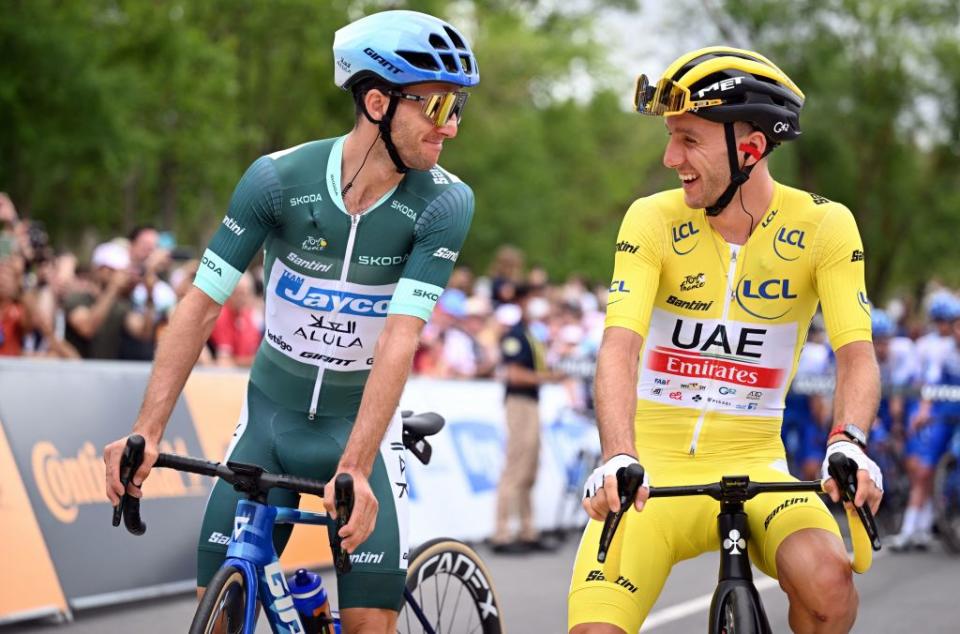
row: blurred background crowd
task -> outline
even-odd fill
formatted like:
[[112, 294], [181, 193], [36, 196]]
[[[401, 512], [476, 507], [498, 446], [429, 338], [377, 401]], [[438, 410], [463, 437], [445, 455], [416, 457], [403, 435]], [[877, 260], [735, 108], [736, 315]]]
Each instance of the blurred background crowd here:
[[[178, 302], [192, 283], [199, 263], [196, 246], [178, 246], [174, 234], [151, 225], [138, 225], [126, 234], [96, 245], [89, 254], [81, 254], [53, 245], [41, 224], [20, 218], [9, 195], [0, 192], [0, 355], [119, 360], [151, 360], [157, 343]], [[547, 365], [569, 377], [574, 402], [589, 410], [593, 364], [602, 334], [607, 283], [573, 274], [554, 280], [543, 266], [528, 261], [523, 250], [505, 244], [496, 251], [486, 272], [458, 265], [427, 326], [414, 363], [414, 374], [449, 379], [495, 378], [500, 359], [499, 342], [507, 330], [525, 316], [531, 332], [544, 346]], [[227, 302], [199, 363], [206, 365], [249, 367], [263, 336], [263, 268], [259, 262], [251, 266]], [[954, 291], [932, 279], [919, 299], [909, 295], [897, 296], [885, 303], [881, 338], [892, 336], [919, 344], [915, 355], [919, 361], [930, 337], [951, 334], [951, 302], [960, 303]], [[818, 319], [814, 320], [809, 347], [798, 372], [798, 381], [809, 375], [830, 375], [830, 364], [808, 362], [808, 356], [828, 362], [831, 355]]]

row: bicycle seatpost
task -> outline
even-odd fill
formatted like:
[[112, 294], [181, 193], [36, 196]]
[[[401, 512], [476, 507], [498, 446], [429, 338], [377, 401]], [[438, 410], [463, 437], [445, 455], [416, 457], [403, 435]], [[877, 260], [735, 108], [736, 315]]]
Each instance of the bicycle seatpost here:
[[600, 539], [597, 559], [599, 563], [604, 563], [616, 532], [623, 515], [633, 503], [644, 476], [644, 468], [639, 464], [635, 463], [619, 469], [616, 474], [620, 506], [620, 510], [614, 513], [609, 513], [606, 517]]

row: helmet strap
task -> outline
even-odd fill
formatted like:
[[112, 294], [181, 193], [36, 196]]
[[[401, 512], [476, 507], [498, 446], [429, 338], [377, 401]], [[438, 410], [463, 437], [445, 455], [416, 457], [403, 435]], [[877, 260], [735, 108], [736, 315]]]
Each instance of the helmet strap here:
[[379, 123], [379, 129], [388, 153], [395, 166], [398, 173], [404, 174], [410, 170], [403, 162], [394, 143], [393, 143], [390, 129], [393, 117], [398, 106], [399, 100], [397, 97], [391, 96], [387, 111], [383, 118]]
[[[714, 204], [705, 208], [707, 216], [717, 216], [729, 205], [737, 191], [749, 178], [750, 174], [757, 163], [748, 166], [740, 167], [738, 152], [733, 122], [724, 122], [724, 128], [728, 158], [731, 175], [731, 182]], [[770, 154], [777, 145], [769, 142], [765, 151], [761, 154], [755, 149], [746, 150], [743, 157], [745, 162], [751, 155], [758, 161]]]
[[396, 168], [398, 173], [404, 174], [409, 171], [409, 167], [404, 164], [393, 142], [390, 129], [393, 117], [397, 109], [400, 99], [391, 95], [387, 111], [381, 120], [374, 119], [369, 113], [364, 105], [362, 109], [364, 115], [370, 123], [378, 126], [380, 134], [389, 155]]

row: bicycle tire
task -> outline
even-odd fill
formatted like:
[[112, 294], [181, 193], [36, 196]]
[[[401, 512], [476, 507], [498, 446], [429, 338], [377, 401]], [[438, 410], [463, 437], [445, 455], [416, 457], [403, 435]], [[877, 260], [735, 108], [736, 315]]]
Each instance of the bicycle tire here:
[[960, 554], [960, 460], [954, 453], [947, 453], [939, 461], [935, 471], [934, 480], [933, 494], [936, 523], [940, 535], [946, 549], [955, 554]]
[[725, 596], [719, 612], [720, 621], [715, 631], [719, 634], [762, 634], [763, 628], [757, 621], [756, 607], [754, 603], [754, 599], [749, 590], [743, 587], [738, 587], [733, 589]]
[[889, 443], [885, 443], [876, 449], [871, 455], [880, 468], [883, 474], [885, 487], [882, 501], [876, 519], [880, 533], [884, 536], [894, 535], [899, 533], [909, 498], [910, 484], [901, 457]]
[[[499, 603], [490, 572], [474, 550], [462, 542], [447, 538], [438, 538], [422, 544], [411, 554], [406, 585], [435, 632], [481, 632], [485, 634], [502, 634], [504, 627]], [[405, 601], [398, 618], [398, 632], [405, 634], [421, 633], [426, 631], [408, 601]]]
[[233, 565], [226, 565], [219, 569], [209, 583], [198, 607], [188, 634], [213, 634], [215, 630], [213, 629], [221, 615], [226, 615], [226, 634], [239, 634], [243, 633], [246, 602], [246, 580], [240, 568]]

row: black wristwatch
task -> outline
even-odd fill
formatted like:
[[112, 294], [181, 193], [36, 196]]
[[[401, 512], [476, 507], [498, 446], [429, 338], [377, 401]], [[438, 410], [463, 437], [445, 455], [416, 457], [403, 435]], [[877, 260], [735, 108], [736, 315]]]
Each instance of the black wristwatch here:
[[827, 439], [837, 436], [843, 436], [860, 447], [862, 450], [866, 450], [867, 444], [867, 437], [865, 432], [858, 426], [851, 424], [838, 424], [831, 429]]

